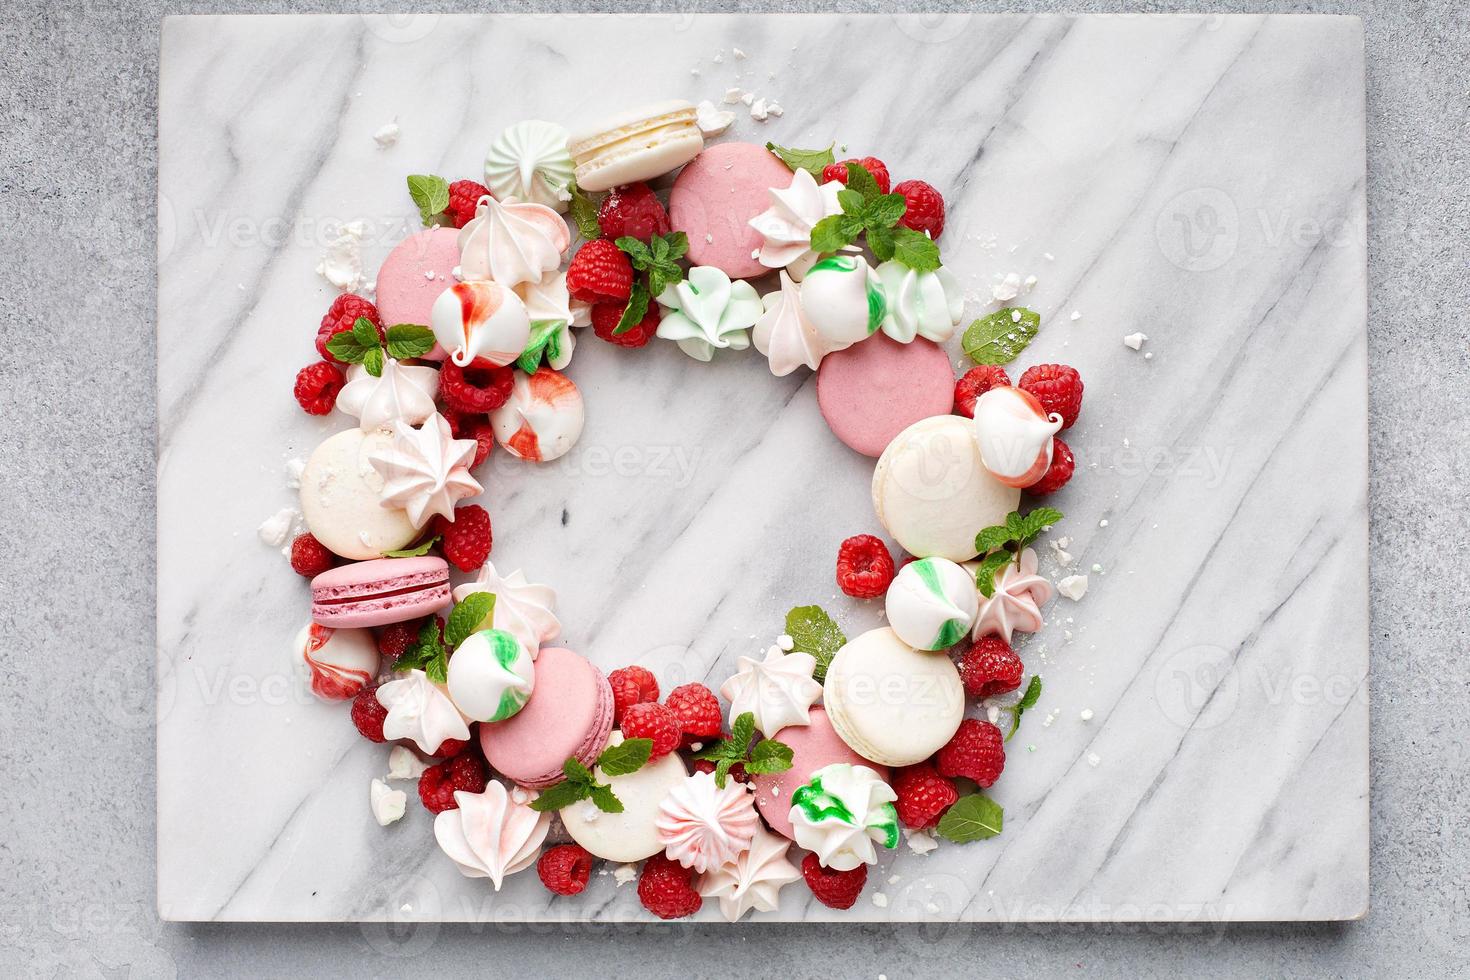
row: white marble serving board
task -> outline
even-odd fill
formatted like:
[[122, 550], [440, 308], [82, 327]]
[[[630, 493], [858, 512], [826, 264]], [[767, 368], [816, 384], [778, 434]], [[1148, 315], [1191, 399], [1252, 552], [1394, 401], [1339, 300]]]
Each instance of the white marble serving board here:
[[[158, 585], [158, 878], [161, 915], [184, 920], [647, 920], [632, 887], [602, 873], [580, 899], [553, 899], [531, 872], [510, 878], [502, 892], [461, 876], [439, 851], [409, 782], [409, 816], [384, 830], [368, 814], [368, 781], [385, 773], [387, 750], [357, 736], [344, 709], [305, 696], [289, 668], [290, 639], [307, 617], [306, 588], [254, 529], [292, 499], [283, 465], [349, 421], [304, 417], [289, 393], [332, 292], [313, 269], [341, 222], [364, 220], [368, 273], [417, 220], [403, 186], [407, 172], [477, 176], [487, 144], [504, 125], [531, 116], [577, 124], [605, 111], [666, 97], [717, 100], [732, 85], [780, 102], [786, 114], [759, 125], [742, 112], [728, 138], [809, 146], [834, 141], [942, 188], [950, 204], [943, 253], [970, 293], [966, 320], [988, 310], [990, 284], [1009, 272], [1038, 279], [1020, 301], [1043, 313], [1043, 332], [1016, 365], [1068, 361], [1086, 377], [1085, 413], [1068, 436], [1081, 465], [1055, 503], [1090, 590], [1080, 603], [1059, 598], [1022, 654], [1047, 685], [991, 795], [1006, 807], [1006, 831], [993, 841], [885, 856], [854, 910], [834, 913], [791, 885], [775, 918], [863, 920], [1345, 919], [1364, 913], [1368, 891], [1368, 709], [1363, 48], [1357, 20], [1312, 17], [947, 16], [917, 18], [812, 16], [174, 17], [164, 23], [160, 81]], [[656, 670], [664, 686], [724, 679], [738, 655], [763, 651], [793, 604], [823, 603], [853, 634], [879, 622], [880, 605], [836, 596], [832, 568], [840, 539], [877, 528], [868, 497], [872, 462], [843, 448], [822, 424], [809, 374], [774, 379], [754, 351], [698, 365], [664, 342], [631, 354], [585, 334], [569, 370], [590, 403], [586, 434], [566, 460], [535, 470], [498, 452], [484, 470], [498, 565], [556, 586], [567, 643], [607, 668], [638, 661]], [[396, 118], [402, 141], [380, 150], [372, 133]], [[1146, 332], [1148, 359], [1120, 339]]]

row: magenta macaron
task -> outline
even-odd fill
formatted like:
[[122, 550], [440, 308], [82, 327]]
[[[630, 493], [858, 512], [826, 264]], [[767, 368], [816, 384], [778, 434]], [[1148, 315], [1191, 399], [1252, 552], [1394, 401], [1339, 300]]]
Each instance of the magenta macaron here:
[[318, 624], [334, 628], [379, 626], [413, 619], [443, 610], [452, 602], [446, 561], [436, 557], [373, 559], [333, 568], [311, 579], [312, 619]]
[[759, 144], [728, 142], [709, 146], [680, 172], [670, 192], [670, 219], [673, 230], [686, 232], [689, 244], [688, 257], [693, 264], [717, 267], [733, 279], [761, 276], [771, 272], [751, 254], [760, 247], [763, 238], [748, 222], [771, 206], [769, 189], [789, 187], [794, 175], [776, 156]]
[[480, 724], [480, 743], [488, 763], [495, 770], [520, 785], [535, 789], [544, 788], [563, 780], [563, 764], [572, 757], [590, 768], [607, 745], [613, 725], [614, 704], [611, 687], [603, 672], [579, 654], [563, 648], [547, 647], [541, 649], [534, 662], [535, 683], [532, 693], [520, 711], [505, 721]]
[[[376, 282], [376, 304], [383, 323], [387, 325], [405, 323], [430, 326], [430, 310], [441, 293], [456, 283], [452, 272], [460, 263], [459, 232], [452, 228], [435, 227], [410, 235], [391, 251], [380, 268]], [[429, 359], [442, 360], [446, 353], [437, 344]]]
[[771, 737], [790, 747], [793, 755], [793, 763], [790, 769], [780, 773], [755, 775], [752, 780], [758, 810], [773, 830], [794, 841], [794, 831], [789, 815], [792, 793], [809, 781], [812, 774], [829, 765], [841, 763], [866, 766], [875, 770], [886, 781], [888, 777], [888, 768], [867, 760], [856, 754], [837, 734], [823, 708], [815, 707], [809, 711], [809, 723], [805, 726], [787, 726]]
[[921, 419], [952, 412], [956, 377], [945, 350], [922, 337], [904, 345], [879, 332], [852, 347], [826, 355], [817, 371], [817, 396], [819, 408], [831, 431], [847, 446], [867, 456], [878, 458], [900, 432]]

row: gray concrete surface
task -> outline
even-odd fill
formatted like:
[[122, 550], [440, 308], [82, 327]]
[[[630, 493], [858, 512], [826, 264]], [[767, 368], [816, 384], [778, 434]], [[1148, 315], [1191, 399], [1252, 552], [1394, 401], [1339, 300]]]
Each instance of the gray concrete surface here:
[[[892, 977], [959, 975], [1470, 976], [1470, 752], [1465, 697], [1470, 681], [1465, 615], [1470, 585], [1469, 441], [1470, 307], [1470, 12], [1460, 0], [1359, 3], [994, 3], [985, 10], [1175, 10], [1360, 13], [1365, 19], [1368, 52], [1373, 568], [1373, 909], [1365, 921], [1339, 926], [976, 927], [929, 930], [804, 926], [767, 928], [541, 927], [422, 928], [409, 935], [359, 927], [164, 926], [155, 919], [152, 702], [154, 359], [153, 213], [158, 22], [164, 13], [382, 9], [374, 1], [120, 4], [23, 0], [0, 11], [0, 321], [4, 326], [0, 368], [0, 497], [13, 513], [0, 579], [0, 751], [8, 793], [0, 807], [0, 971], [27, 976], [481, 975], [504, 968], [526, 975]], [[763, 9], [730, 2], [689, 6], [713, 10]], [[849, 1], [836, 10], [898, 9]]]

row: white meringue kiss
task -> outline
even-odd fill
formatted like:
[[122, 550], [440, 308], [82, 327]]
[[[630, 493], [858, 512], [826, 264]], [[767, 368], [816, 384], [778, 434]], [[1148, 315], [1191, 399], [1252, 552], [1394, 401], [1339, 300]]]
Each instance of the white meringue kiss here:
[[431, 327], [437, 342], [448, 352], [454, 364], [463, 368], [479, 356], [498, 366], [510, 364], [521, 355], [530, 337], [530, 319], [525, 305], [513, 290], [496, 282], [475, 280], [457, 283], [441, 293], [432, 305], [430, 313]]
[[1052, 437], [1063, 427], [1062, 416], [1053, 412], [1050, 417], [1032, 394], [1016, 387], [998, 387], [985, 392], [976, 401], [974, 412], [974, 427], [982, 463], [997, 480], [1011, 487], [1024, 488], [1036, 483], [1047, 472], [1052, 460]]

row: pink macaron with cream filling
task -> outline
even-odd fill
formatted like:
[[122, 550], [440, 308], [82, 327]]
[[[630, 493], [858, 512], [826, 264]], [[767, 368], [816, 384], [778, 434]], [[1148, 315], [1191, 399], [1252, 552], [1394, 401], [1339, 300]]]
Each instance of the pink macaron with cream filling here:
[[807, 726], [787, 726], [771, 737], [790, 747], [793, 754], [793, 767], [781, 773], [759, 774], [752, 777], [757, 808], [773, 830], [794, 841], [794, 831], [789, 815], [792, 794], [809, 780], [812, 774], [829, 765], [840, 763], [866, 766], [875, 770], [883, 780], [888, 781], [888, 768], [857, 755], [837, 734], [822, 707], [812, 707]]
[[717, 267], [733, 279], [757, 277], [772, 272], [751, 254], [760, 248], [763, 238], [748, 222], [771, 206], [769, 189], [789, 187], [793, 178], [792, 171], [761, 144], [727, 142], [709, 146], [680, 172], [670, 193], [669, 210], [672, 229], [685, 232], [689, 243], [688, 258], [692, 264]]
[[613, 725], [613, 693], [603, 672], [581, 655], [561, 647], [542, 647], [535, 661], [535, 687], [522, 709], [507, 720], [480, 724], [480, 744], [490, 767], [522, 786], [538, 790], [563, 780], [563, 763], [574, 757], [590, 768], [607, 745]]
[[442, 558], [425, 556], [413, 558], [388, 558], [368, 560], [334, 568], [314, 577], [311, 583], [313, 621], [321, 625], [336, 628], [380, 626], [410, 620], [443, 610], [452, 603], [447, 564]]
[[879, 457], [896, 436], [918, 420], [950, 413], [953, 404], [954, 372], [946, 352], [936, 344], [921, 338], [904, 345], [879, 332], [854, 346], [826, 355], [817, 371], [817, 395], [819, 408], [831, 431], [847, 446], [866, 456]]
[[[460, 264], [459, 232], [453, 228], [435, 227], [410, 235], [391, 251], [380, 268], [376, 282], [376, 305], [384, 325], [406, 323], [429, 326], [432, 306], [441, 293], [457, 283], [452, 271]], [[437, 344], [427, 359], [443, 360], [445, 351]]]

